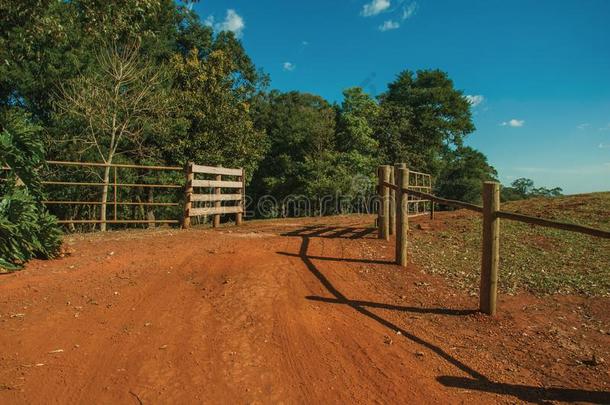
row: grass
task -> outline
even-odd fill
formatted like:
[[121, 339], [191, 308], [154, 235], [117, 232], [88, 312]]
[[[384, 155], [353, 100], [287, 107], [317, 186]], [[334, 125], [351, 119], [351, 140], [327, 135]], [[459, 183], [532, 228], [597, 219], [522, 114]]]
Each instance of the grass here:
[[[610, 296], [610, 240], [570, 232], [539, 227], [503, 219], [501, 224], [499, 289], [508, 294], [526, 291], [539, 295], [554, 294], [576, 294], [590, 296]], [[459, 211], [450, 214], [442, 219], [445, 223], [441, 230], [425, 232], [414, 229], [411, 235], [411, 248], [414, 262], [429, 273], [441, 274], [449, 279], [452, 284], [469, 290], [473, 294], [478, 293], [481, 247], [481, 216], [475, 213]], [[502, 204], [502, 210], [586, 225], [610, 231], [610, 192], [552, 198], [539, 198]]]

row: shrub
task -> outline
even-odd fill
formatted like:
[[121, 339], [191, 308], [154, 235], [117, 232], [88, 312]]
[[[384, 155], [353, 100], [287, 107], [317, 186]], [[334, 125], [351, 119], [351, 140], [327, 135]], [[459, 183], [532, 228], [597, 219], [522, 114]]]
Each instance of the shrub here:
[[18, 270], [25, 262], [33, 258], [52, 258], [57, 254], [61, 245], [61, 232], [54, 217], [49, 214], [42, 203], [43, 195], [38, 170], [44, 163], [43, 147], [40, 141], [40, 127], [32, 124], [28, 116], [19, 110], [12, 108], [0, 113], [0, 165], [11, 168], [9, 172], [3, 171], [3, 180], [0, 184], [0, 271]]

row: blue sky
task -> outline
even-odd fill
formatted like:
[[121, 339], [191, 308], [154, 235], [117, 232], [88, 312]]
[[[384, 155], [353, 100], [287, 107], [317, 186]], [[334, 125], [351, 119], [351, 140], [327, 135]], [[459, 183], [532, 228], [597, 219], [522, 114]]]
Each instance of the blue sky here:
[[372, 95], [380, 94], [401, 70], [437, 68], [447, 71], [458, 89], [473, 97], [476, 132], [468, 137], [467, 143], [485, 153], [498, 172], [504, 185], [519, 177], [532, 178], [538, 186], [561, 186], [567, 194], [610, 190], [610, 0], [467, 0], [310, 0], [306, 1], [238, 0], [202, 0], [193, 7], [201, 17], [218, 30], [232, 30], [240, 36], [254, 63], [272, 76], [272, 87], [283, 91], [296, 90], [318, 94], [331, 101], [340, 102], [342, 89], [359, 85]]

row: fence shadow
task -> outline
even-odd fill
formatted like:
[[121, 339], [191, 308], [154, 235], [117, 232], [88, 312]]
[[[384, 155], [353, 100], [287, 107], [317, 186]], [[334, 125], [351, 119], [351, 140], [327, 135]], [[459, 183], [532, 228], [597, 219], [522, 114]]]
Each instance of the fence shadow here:
[[376, 239], [371, 235], [377, 230], [373, 228], [337, 227], [313, 226], [302, 228], [294, 231], [282, 234], [282, 236], [319, 237], [317, 238], [340, 239]]
[[[437, 381], [446, 387], [493, 393], [512, 396], [520, 400], [540, 403], [553, 400], [568, 401], [579, 401], [600, 404], [610, 403], [610, 392], [602, 391], [593, 391], [563, 388], [544, 388], [531, 386], [494, 382], [486, 376], [445, 351], [440, 347], [402, 328], [390, 321], [370, 311], [367, 307], [420, 312], [426, 312], [445, 315], [462, 316], [467, 315], [473, 311], [466, 311], [437, 308], [428, 309], [405, 307], [363, 301], [351, 300], [338, 290], [313, 262], [315, 257], [307, 255], [311, 238], [320, 237], [334, 228], [316, 227], [308, 227], [303, 229], [287, 233], [281, 236], [300, 236], [302, 240], [298, 254], [280, 253], [300, 258], [308, 270], [326, 289], [335, 298], [314, 297], [310, 296], [305, 298], [315, 301], [347, 305], [359, 313], [375, 321], [395, 333], [400, 332], [402, 337], [429, 350], [470, 377], [466, 378], [449, 376], [438, 376]], [[331, 258], [325, 258], [329, 260], [338, 260]]]

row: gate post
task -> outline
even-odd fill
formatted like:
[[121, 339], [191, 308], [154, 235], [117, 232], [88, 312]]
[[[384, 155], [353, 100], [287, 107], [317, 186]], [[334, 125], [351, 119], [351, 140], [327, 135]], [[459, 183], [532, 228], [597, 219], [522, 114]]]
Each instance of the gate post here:
[[493, 182], [484, 182], [483, 187], [483, 225], [482, 258], [482, 265], [480, 287], [480, 311], [489, 315], [495, 315], [496, 311], [499, 255], [500, 220], [497, 216], [497, 213], [500, 209], [500, 194], [499, 183]]
[[[396, 228], [397, 230], [396, 222], [397, 218], [396, 217], [396, 211], [398, 208], [396, 204], [396, 198], [397, 192], [393, 189], [389, 189], [389, 234], [392, 235], [396, 234]], [[390, 166], [390, 176], [389, 183], [397, 185], [396, 177], [397, 175], [396, 170], [394, 166]]]
[[245, 215], [245, 170], [243, 167], [241, 170], [241, 175], [237, 180], [242, 182], [242, 187], [238, 192], [241, 196], [239, 203], [238, 203], [242, 210], [242, 212], [237, 213], [236, 216], [236, 225], [238, 226], [242, 225], [243, 221], [243, 218]]
[[396, 184], [399, 188], [396, 194], [396, 221], [397, 225], [396, 236], [396, 263], [403, 267], [407, 267], [408, 259], [407, 253], [408, 237], [408, 194], [406, 191], [409, 185], [409, 169], [406, 168], [406, 164], [402, 164], [396, 165]]
[[183, 216], [183, 220], [182, 225], [183, 229], [189, 229], [191, 224], [190, 213], [192, 206], [193, 183], [194, 177], [193, 166], [193, 162], [188, 162], [186, 168], [186, 173], [185, 196], [184, 211]]
[[389, 207], [390, 209], [389, 200], [390, 195], [388, 187], [384, 185], [384, 182], [389, 182], [390, 178], [390, 166], [384, 165], [379, 167], [379, 183], [378, 181], [380, 199], [378, 221], [379, 238], [382, 239], [389, 240]]
[[[221, 187], [215, 187], [214, 190], [214, 194], [216, 198], [213, 204], [214, 208], [218, 209], [220, 208], [222, 204], [220, 200], [221, 191]], [[213, 227], [216, 228], [220, 226], [220, 214], [214, 214], [213, 217]], [[215, 176], [215, 180], [218, 181], [222, 181], [222, 174], [221, 176], [220, 174]]]

